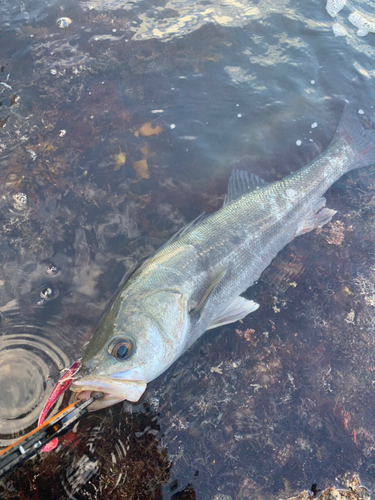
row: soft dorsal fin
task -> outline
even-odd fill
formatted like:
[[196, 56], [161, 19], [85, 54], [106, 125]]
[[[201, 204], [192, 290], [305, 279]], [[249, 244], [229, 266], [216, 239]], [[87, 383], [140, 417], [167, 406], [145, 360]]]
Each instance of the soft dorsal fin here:
[[226, 271], [227, 270], [222, 268], [215, 271], [211, 277], [210, 282], [203, 296], [197, 305], [191, 308], [189, 312], [191, 316], [195, 315], [201, 312], [207, 302], [213, 291], [219, 283], [223, 277]]
[[269, 184], [258, 176], [252, 173], [251, 172], [250, 177], [247, 172], [239, 170], [233, 170], [231, 176], [229, 180], [228, 191], [225, 197], [223, 206], [230, 204], [238, 199], [242, 196], [258, 189], [261, 189]]

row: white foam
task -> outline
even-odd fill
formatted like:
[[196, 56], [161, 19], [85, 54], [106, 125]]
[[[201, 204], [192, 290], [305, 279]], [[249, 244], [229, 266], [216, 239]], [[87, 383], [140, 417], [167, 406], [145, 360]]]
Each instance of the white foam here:
[[334, 17], [338, 14], [337, 13], [341, 11], [344, 6], [345, 6], [346, 0], [327, 0], [326, 9], [329, 15], [333, 17]]
[[301, 140], [297, 140], [296, 143], [297, 146], [301, 146], [302, 142]]
[[315, 123], [311, 124], [311, 128], [316, 128], [318, 126], [317, 122], [313, 122]]
[[249, 71], [240, 67], [226, 66], [224, 69], [234, 83], [238, 84], [247, 82], [251, 82], [257, 78], [255, 76], [251, 74], [247, 74], [248, 72]]
[[347, 34], [346, 30], [339, 24], [338, 23], [334, 23], [332, 27], [333, 31], [335, 37], [342, 36], [346, 36]]
[[375, 33], [375, 21], [367, 18], [364, 15], [357, 11], [355, 11], [349, 15], [349, 20], [357, 29], [358, 27], [357, 34], [359, 36], [364, 36], [368, 34], [369, 33]]

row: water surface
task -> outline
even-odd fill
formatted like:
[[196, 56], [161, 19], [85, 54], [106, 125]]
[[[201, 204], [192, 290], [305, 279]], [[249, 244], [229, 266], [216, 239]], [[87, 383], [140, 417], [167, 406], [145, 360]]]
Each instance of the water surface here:
[[[364, 106], [374, 105], [375, 33], [360, 36], [348, 16], [356, 12], [375, 18], [372, 2], [353, 0], [332, 18], [323, 2], [315, 1], [128, 1], [39, 1], [4, 1], [0, 8], [0, 255], [1, 354], [0, 361], [0, 445], [4, 446], [35, 426], [38, 415], [60, 371], [81, 355], [127, 270], [201, 212], [211, 212], [221, 207], [231, 169], [238, 167], [272, 182], [303, 166], [326, 148], [333, 136], [345, 102], [353, 96]], [[332, 223], [319, 233], [303, 235], [282, 251], [248, 294], [262, 306], [241, 323], [208, 332], [148, 389], [145, 399], [136, 407], [126, 403], [88, 416], [47, 458], [31, 461], [0, 484], [3, 498], [41, 498], [131, 498], [228, 500], [254, 498], [285, 499], [313, 485], [345, 484], [345, 474], [356, 471], [369, 489], [375, 486], [374, 376], [375, 238], [374, 172], [371, 168], [345, 176], [327, 192], [328, 205], [338, 211]], [[56, 21], [64, 16], [72, 21], [66, 28], [59, 28]]]

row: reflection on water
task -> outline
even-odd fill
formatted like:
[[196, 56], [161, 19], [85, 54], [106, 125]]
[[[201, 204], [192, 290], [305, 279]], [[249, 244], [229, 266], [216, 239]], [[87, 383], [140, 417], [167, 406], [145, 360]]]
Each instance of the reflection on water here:
[[[0, 308], [1, 312], [0, 363], [0, 445], [30, 430], [60, 372], [81, 354], [127, 271], [201, 211], [212, 212], [222, 205], [231, 168], [241, 168], [273, 182], [305, 164], [326, 148], [336, 128], [344, 101], [353, 95], [366, 104], [374, 97], [373, 62], [375, 43], [371, 22], [375, 15], [372, 2], [356, 0], [337, 10], [339, 2], [301, 1], [153, 2], [88, 1], [3, 2], [0, 8], [0, 250]], [[333, 221], [318, 234], [303, 235], [282, 251], [248, 295], [262, 305], [257, 312], [240, 323], [209, 332], [149, 388], [139, 406], [124, 404], [90, 415], [62, 439], [58, 449], [40, 460], [30, 461], [0, 485], [3, 498], [56, 498], [153, 498], [225, 500], [289, 498], [316, 483], [321, 490], [333, 483], [346, 485], [346, 472], [358, 472], [365, 485], [374, 488], [375, 431], [374, 424], [374, 325], [375, 285], [373, 244], [375, 237], [374, 170], [366, 169], [343, 178], [327, 193], [328, 205], [339, 211]], [[56, 22], [64, 17], [72, 21], [62, 29]]]

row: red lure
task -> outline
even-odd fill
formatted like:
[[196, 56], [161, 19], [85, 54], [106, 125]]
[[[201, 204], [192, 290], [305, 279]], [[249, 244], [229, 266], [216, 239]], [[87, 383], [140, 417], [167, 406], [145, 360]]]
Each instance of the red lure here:
[[[55, 403], [60, 396], [65, 392], [72, 383], [74, 374], [77, 372], [80, 365], [80, 361], [75, 361], [70, 367], [65, 370], [63, 374], [57, 382], [50, 395], [40, 415], [38, 422], [38, 426], [42, 425], [50, 409]], [[51, 451], [57, 447], [58, 443], [58, 438], [54, 438], [44, 446], [40, 451], [45, 452]]]

